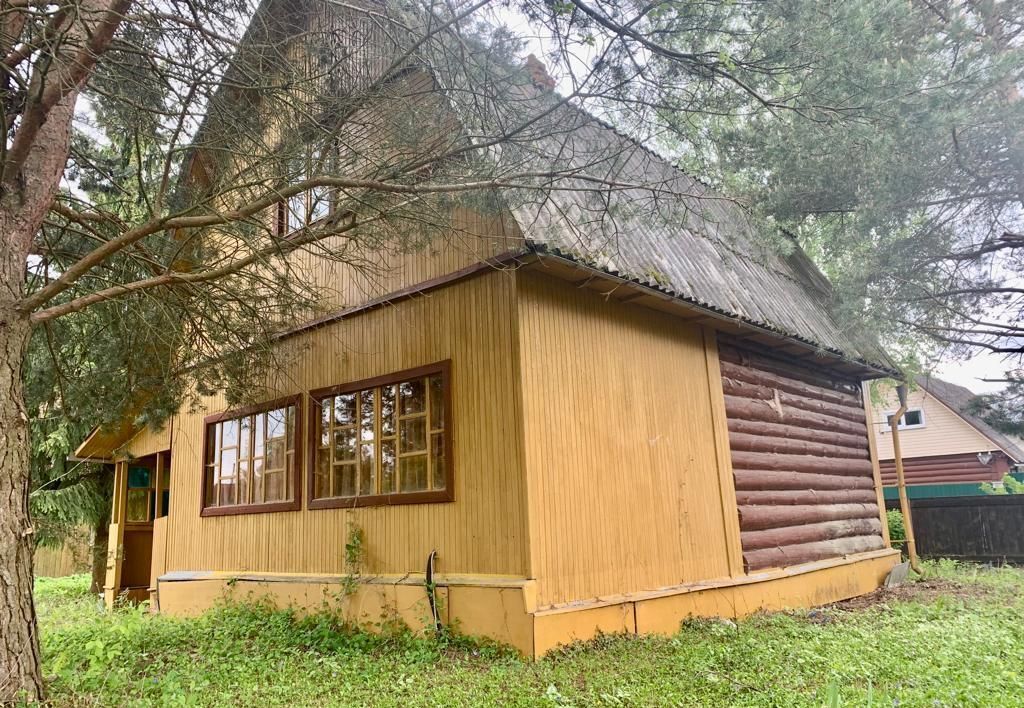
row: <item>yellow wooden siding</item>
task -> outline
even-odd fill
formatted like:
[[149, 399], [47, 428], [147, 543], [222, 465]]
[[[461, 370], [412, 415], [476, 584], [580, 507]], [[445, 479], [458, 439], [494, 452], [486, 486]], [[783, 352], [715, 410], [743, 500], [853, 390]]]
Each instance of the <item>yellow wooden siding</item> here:
[[275, 572], [343, 573], [344, 548], [350, 523], [360, 526], [365, 534], [364, 573], [399, 573], [423, 570], [431, 550], [438, 549], [438, 572], [527, 576], [526, 512], [521, 470], [521, 436], [513, 373], [514, 301], [515, 283], [513, 274], [495, 272], [476, 277], [297, 336], [281, 346], [280, 374], [262, 400], [394, 372], [442, 360], [451, 359], [455, 479], [455, 502], [447, 503], [272, 513], [200, 518], [203, 416], [225, 409], [222, 397], [205, 400], [206, 411], [177, 415], [172, 463], [170, 512], [166, 561], [168, 570], [245, 570]]
[[355, 306], [459, 270], [487, 259], [522, 247], [523, 242], [514, 223], [496, 217], [459, 209], [450, 214], [450, 230], [444, 235], [399, 237], [394, 235], [382, 244], [356, 244], [348, 248], [348, 253], [343, 259], [323, 257], [325, 251], [344, 252], [343, 240], [339, 238], [328, 239], [321, 247], [313, 246], [292, 255], [288, 262], [294, 276], [314, 286], [320, 294], [319, 308], [326, 311]]
[[538, 607], [731, 575], [725, 523], [737, 523], [723, 514], [703, 330], [666, 314], [610, 302], [598, 294], [533, 273], [519, 273], [519, 324], [526, 469], [530, 503], [531, 564], [538, 584]]
[[115, 451], [115, 457], [121, 459], [126, 457], [137, 458], [153, 454], [170, 449], [171, 445], [171, 432], [173, 424], [171, 419], [158, 428], [147, 426], [141, 429], [130, 439]]
[[[907, 458], [980, 452], [998, 450], [997, 446], [945, 405], [923, 389], [919, 388], [908, 393], [908, 408], [924, 409], [925, 427], [900, 430], [900, 440], [903, 457]], [[886, 415], [899, 409], [894, 389], [886, 384], [876, 384], [883, 395], [884, 404], [874, 406], [874, 428], [877, 442], [878, 458], [882, 460], [891, 460], [894, 455]]]

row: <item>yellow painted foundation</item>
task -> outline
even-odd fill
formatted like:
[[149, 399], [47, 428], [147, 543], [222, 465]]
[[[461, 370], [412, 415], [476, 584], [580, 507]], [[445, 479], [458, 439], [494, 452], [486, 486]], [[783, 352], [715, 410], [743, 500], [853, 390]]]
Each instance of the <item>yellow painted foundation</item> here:
[[[536, 606], [536, 582], [523, 579], [500, 580], [477, 575], [437, 580], [437, 594], [442, 622], [465, 634], [485, 637], [510, 645], [527, 657], [540, 657], [558, 647], [605, 634], [631, 633], [671, 635], [678, 631], [681, 622], [693, 617], [741, 617], [752, 613], [822, 605], [860, 595], [878, 588], [899, 558], [897, 550], [884, 550], [719, 581], [686, 585], [538, 610]], [[374, 632], [398, 621], [418, 632], [430, 629], [431, 615], [423, 580], [414, 576], [368, 578], [349, 589], [335, 577], [209, 573], [194, 578], [171, 573], [158, 581], [160, 611], [182, 616], [194, 616], [222, 602], [263, 601], [308, 612], [326, 609], [343, 612], [348, 619]]]

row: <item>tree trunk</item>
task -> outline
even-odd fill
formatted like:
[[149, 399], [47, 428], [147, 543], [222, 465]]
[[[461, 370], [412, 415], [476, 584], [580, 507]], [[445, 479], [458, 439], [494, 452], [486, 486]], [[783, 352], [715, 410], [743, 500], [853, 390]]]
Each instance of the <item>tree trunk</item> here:
[[30, 469], [28, 420], [25, 409], [22, 372], [31, 323], [15, 308], [21, 293], [25, 257], [0, 243], [0, 706], [20, 700], [34, 701], [42, 699], [43, 687], [41, 677], [38, 632], [33, 597], [33, 533], [29, 508]]
[[90, 592], [95, 595], [102, 593], [106, 580], [106, 571], [109, 531], [109, 525], [106, 519], [102, 519], [95, 524], [92, 544], [91, 571], [91, 579]]

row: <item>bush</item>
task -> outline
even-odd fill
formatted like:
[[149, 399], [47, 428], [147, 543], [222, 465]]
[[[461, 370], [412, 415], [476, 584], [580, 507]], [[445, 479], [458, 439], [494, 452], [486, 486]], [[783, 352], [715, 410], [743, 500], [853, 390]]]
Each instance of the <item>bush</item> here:
[[901, 511], [897, 510], [890, 510], [886, 512], [890, 541], [893, 543], [903, 543], [906, 539], [906, 530], [903, 517]]

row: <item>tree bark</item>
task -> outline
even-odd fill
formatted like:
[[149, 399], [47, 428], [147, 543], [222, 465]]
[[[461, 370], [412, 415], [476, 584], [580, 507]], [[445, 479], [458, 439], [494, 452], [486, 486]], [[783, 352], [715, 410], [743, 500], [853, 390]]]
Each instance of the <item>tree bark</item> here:
[[17, 310], [23, 276], [24, 256], [0, 241], [0, 706], [21, 700], [38, 701], [43, 695], [38, 634], [33, 597], [33, 533], [29, 507], [30, 469], [28, 418], [25, 410], [22, 371], [30, 330], [28, 318]]

